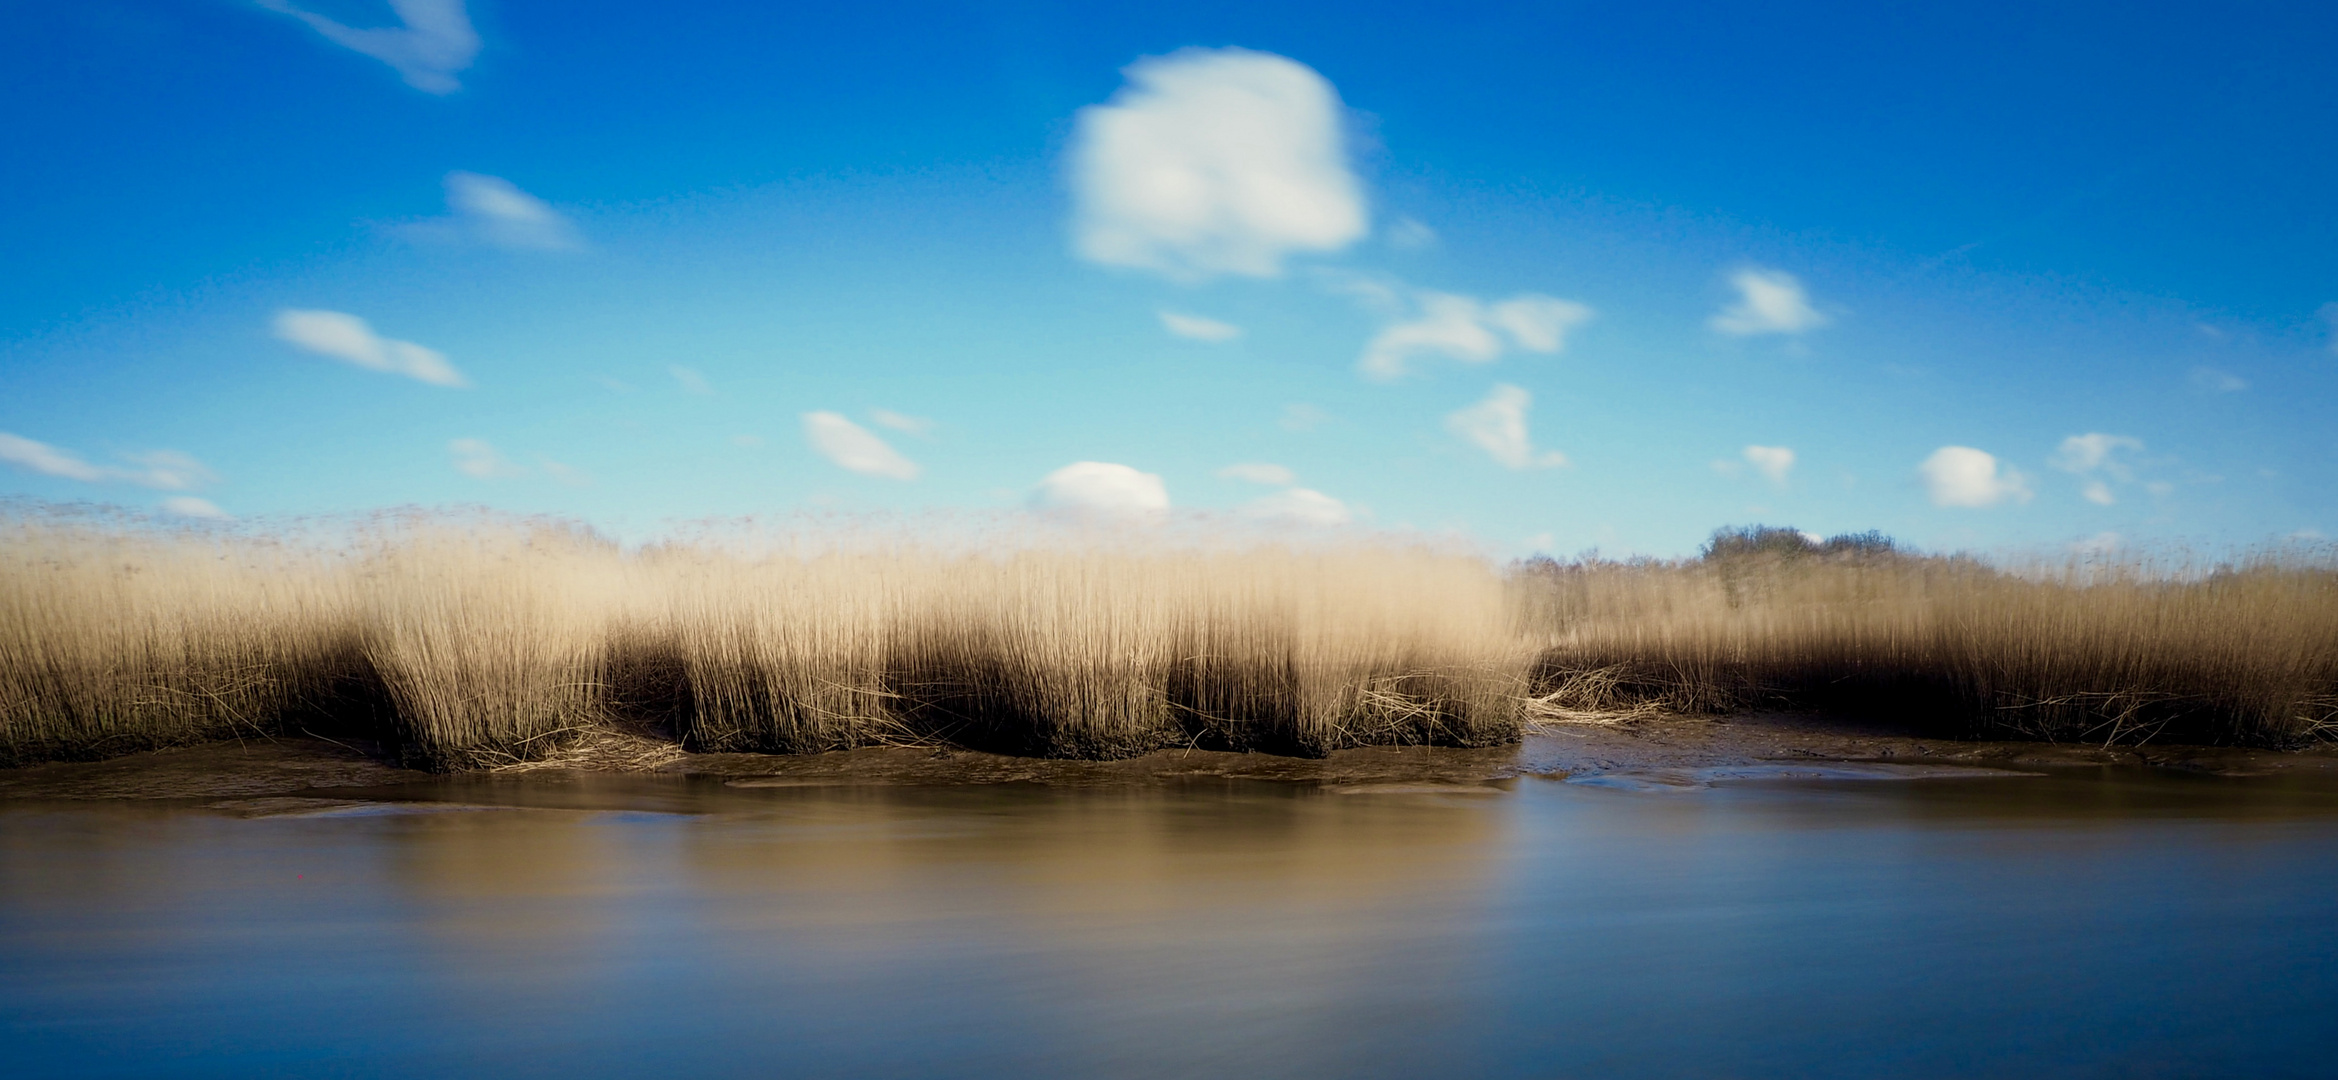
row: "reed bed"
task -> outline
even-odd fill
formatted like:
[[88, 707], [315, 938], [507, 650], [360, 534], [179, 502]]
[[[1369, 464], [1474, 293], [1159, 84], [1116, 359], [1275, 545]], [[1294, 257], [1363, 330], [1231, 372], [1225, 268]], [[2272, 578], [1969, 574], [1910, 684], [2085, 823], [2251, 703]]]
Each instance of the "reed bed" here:
[[846, 534], [812, 538], [733, 535], [631, 551], [561, 523], [407, 516], [298, 540], [30, 514], [0, 522], [0, 763], [94, 757], [172, 744], [290, 732], [379, 738], [409, 764], [453, 770], [559, 757], [596, 728], [658, 734], [697, 750], [802, 753], [881, 744], [950, 744], [1036, 755], [1116, 758], [1176, 745], [1311, 754], [1362, 744], [1490, 745], [1516, 740], [1529, 655], [1501, 572], [1481, 559], [1404, 545], [1136, 547], [1046, 537], [968, 548]]
[[1557, 719], [1590, 719], [1639, 711], [1718, 712], [1766, 705], [1852, 710], [1957, 734], [2134, 743], [2156, 738], [2287, 747], [2338, 735], [2338, 572], [2327, 552], [2288, 550], [2206, 567], [2092, 560], [2011, 566], [1903, 553], [1873, 535], [1813, 543], [1788, 530], [1723, 530], [1699, 560], [1530, 562], [1516, 573], [1522, 625], [1539, 638], [1535, 711]]
[[2204, 569], [2133, 562], [2019, 566], [1906, 554], [1874, 535], [1815, 543], [1785, 529], [1725, 530], [1697, 560], [1495, 564], [1466, 554], [1360, 539], [1315, 544], [1143, 542], [1050, 534], [958, 543], [840, 529], [764, 534], [745, 528], [630, 550], [562, 522], [407, 515], [289, 536], [181, 529], [49, 511], [0, 516], [0, 764], [98, 756], [199, 741], [296, 733], [379, 740], [407, 763], [444, 770], [583, 758], [622, 741], [627, 760], [660, 758], [659, 744], [704, 751], [807, 753], [874, 745], [953, 745], [1030, 755], [1111, 758], [1175, 746], [1312, 755], [1357, 745], [1483, 746], [1515, 741], [1526, 722], [1594, 722], [1772, 706], [1848, 709], [1963, 734], [2132, 742], [2161, 738], [2283, 746], [2338, 736], [2338, 571], [2326, 554], [2287, 552]]

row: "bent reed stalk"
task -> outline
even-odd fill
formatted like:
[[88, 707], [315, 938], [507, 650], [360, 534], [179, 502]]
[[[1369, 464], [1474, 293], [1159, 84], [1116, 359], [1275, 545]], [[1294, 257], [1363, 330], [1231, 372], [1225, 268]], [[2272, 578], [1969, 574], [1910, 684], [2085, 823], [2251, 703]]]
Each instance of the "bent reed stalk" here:
[[37, 514], [0, 521], [0, 763], [95, 757], [222, 738], [294, 733], [380, 739], [408, 764], [443, 770], [510, 764], [554, 754], [598, 726], [662, 729], [693, 750], [803, 753], [884, 744], [951, 744], [1020, 754], [1112, 758], [1176, 746], [1309, 754], [1365, 744], [1492, 745], [1515, 741], [1529, 655], [1515, 628], [1501, 571], [1480, 559], [1391, 544], [1189, 550], [1024, 545], [964, 552], [843, 535], [783, 546], [736, 537], [626, 551], [581, 529], [556, 523], [418, 516], [379, 520], [352, 539], [299, 541]]

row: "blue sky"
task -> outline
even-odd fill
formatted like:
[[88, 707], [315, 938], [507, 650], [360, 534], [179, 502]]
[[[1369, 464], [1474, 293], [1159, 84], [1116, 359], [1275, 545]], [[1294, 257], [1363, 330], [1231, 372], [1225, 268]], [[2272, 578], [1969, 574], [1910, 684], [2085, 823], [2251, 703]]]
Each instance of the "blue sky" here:
[[1211, 512], [1280, 527], [1459, 531], [1498, 552], [1688, 553], [1715, 525], [1764, 521], [1825, 533], [1876, 528], [1931, 548], [2229, 547], [2338, 534], [2338, 361], [2337, 68], [2325, 56], [2338, 16], [2311, 6], [1961, 5], [1921, 14], [1862, 5], [1480, 7], [1189, 4], [1100, 15], [1092, 5], [896, 6], [848, 10], [433, 0], [89, 0], [0, 11], [6, 201], [0, 203], [0, 495], [253, 519], [457, 503], [572, 516], [635, 539], [708, 516], [1074, 506], [1111, 514]]

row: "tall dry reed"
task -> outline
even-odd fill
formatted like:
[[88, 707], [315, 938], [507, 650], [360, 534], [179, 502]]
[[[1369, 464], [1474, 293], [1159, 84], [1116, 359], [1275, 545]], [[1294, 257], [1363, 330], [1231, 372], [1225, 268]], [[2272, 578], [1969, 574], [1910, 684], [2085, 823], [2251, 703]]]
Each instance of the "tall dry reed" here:
[[1515, 740], [1527, 654], [1511, 623], [1503, 578], [1484, 561], [1408, 547], [1153, 549], [1031, 542], [967, 550], [831, 536], [819, 544], [677, 543], [631, 552], [556, 523], [417, 518], [376, 521], [331, 543], [28, 518], [8, 521], [0, 546], [0, 757], [17, 762], [336, 724], [385, 739], [411, 764], [454, 769], [542, 756], [600, 723], [662, 722], [694, 749], [810, 752], [881, 743], [944, 742], [1029, 754], [1112, 758], [1178, 744], [1313, 754], [1370, 742], [1478, 745]]
[[1541, 637], [1538, 689], [1552, 707], [1625, 709], [1637, 703], [1681, 711], [1717, 711], [1762, 704], [1844, 708], [1972, 733], [2117, 742], [2159, 737], [2285, 745], [2338, 734], [2338, 572], [2326, 559], [2297, 554], [2260, 557], [2209, 570], [2089, 561], [2008, 569], [1968, 559], [1923, 557], [1847, 546], [1831, 552], [1742, 549], [1690, 561], [1536, 563], [1517, 572], [1523, 627]]

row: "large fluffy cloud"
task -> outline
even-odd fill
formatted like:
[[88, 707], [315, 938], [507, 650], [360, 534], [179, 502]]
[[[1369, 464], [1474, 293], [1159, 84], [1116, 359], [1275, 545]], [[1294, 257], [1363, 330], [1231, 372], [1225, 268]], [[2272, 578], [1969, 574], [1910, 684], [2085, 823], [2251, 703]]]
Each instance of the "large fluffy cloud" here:
[[1170, 503], [1162, 478], [1121, 464], [1085, 461], [1068, 465], [1047, 474], [1033, 497], [1036, 504], [1047, 508], [1115, 514], [1141, 514], [1167, 511]]
[[1467, 296], [1424, 290], [1414, 294], [1415, 317], [1386, 326], [1367, 343], [1357, 365], [1367, 377], [1386, 381], [1407, 374], [1416, 358], [1440, 356], [1466, 363], [1486, 363], [1501, 357], [1510, 343], [1529, 352], [1556, 353], [1563, 349], [1567, 331], [1593, 318], [1592, 308], [1576, 302], [1530, 293], [1489, 304]]
[[1236, 48], [1189, 48], [1164, 57], [1143, 59], [1125, 70], [1126, 83], [1109, 103], [1080, 110], [1068, 166], [1075, 203], [1074, 242], [1079, 255], [1100, 263], [1155, 270], [1188, 279], [1223, 273], [1274, 277], [1292, 253], [1336, 251], [1366, 235], [1367, 218], [1360, 184], [1348, 165], [1339, 98], [1330, 83], [1310, 68], [1282, 56]]
[[2033, 496], [2027, 478], [2018, 472], [2002, 466], [1996, 457], [1982, 450], [1961, 446], [1946, 446], [1938, 449], [1921, 463], [1918, 470], [1931, 500], [1936, 506], [1975, 508], [1992, 506], [2008, 500], [2026, 502]]
[[858, 473], [913, 481], [920, 473], [920, 467], [894, 449], [880, 437], [838, 413], [819, 411], [802, 414], [802, 422], [806, 440], [815, 451], [842, 468]]
[[0, 461], [22, 470], [53, 477], [91, 483], [125, 482], [163, 490], [187, 490], [215, 481], [217, 477], [210, 469], [186, 453], [164, 450], [121, 455], [126, 465], [98, 465], [68, 450], [13, 434], [0, 431]]
[[389, 64], [413, 87], [435, 94], [449, 94], [461, 88], [455, 74], [469, 67], [482, 44], [467, 16], [465, 0], [388, 0], [388, 5], [402, 24], [396, 27], [356, 28], [305, 10], [286, 0], [257, 0], [262, 7], [299, 18], [331, 42]]
[[1826, 324], [1827, 318], [1813, 307], [1803, 286], [1793, 275], [1780, 271], [1748, 268], [1732, 275], [1730, 282], [1739, 294], [1739, 300], [1712, 317], [1710, 327], [1723, 333], [1741, 336], [1768, 334], [1794, 334]]
[[307, 351], [369, 369], [404, 375], [434, 385], [463, 388], [468, 383], [441, 352], [407, 341], [385, 338], [375, 333], [366, 320], [351, 314], [327, 310], [283, 309], [274, 317], [274, 332], [278, 338]]
[[1530, 436], [1526, 416], [1533, 400], [1529, 391], [1514, 385], [1499, 383], [1485, 400], [1450, 414], [1446, 422], [1450, 431], [1484, 450], [1496, 461], [1509, 468], [1520, 469], [1564, 466], [1569, 462], [1564, 454], [1556, 451], [1536, 452]]

